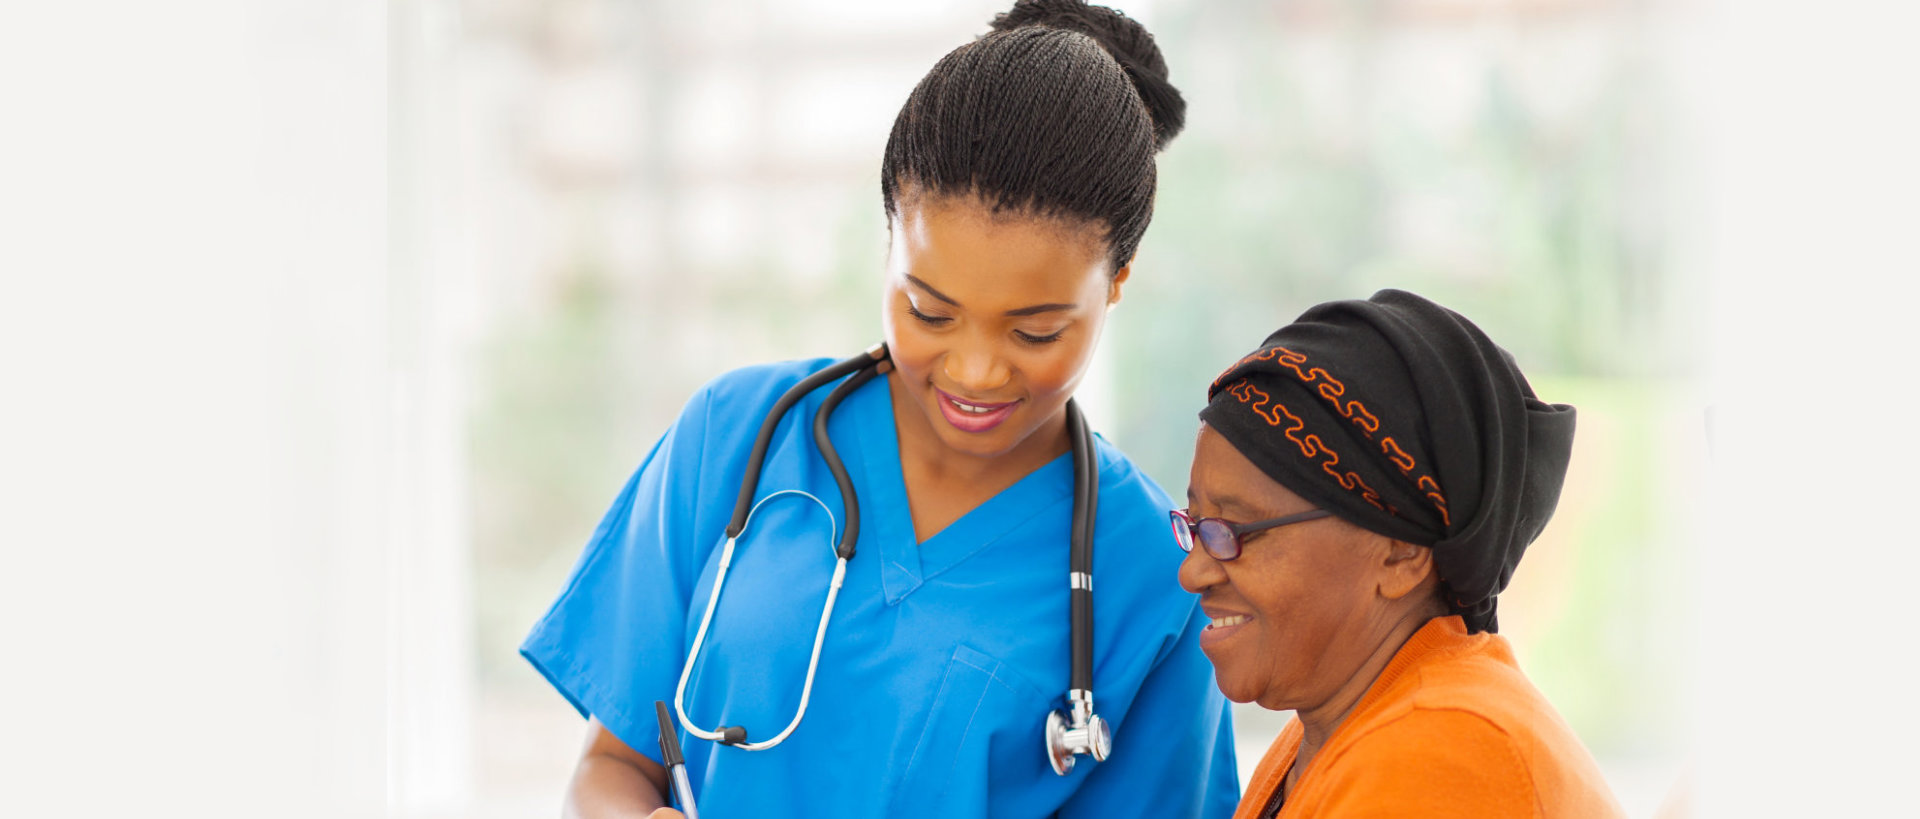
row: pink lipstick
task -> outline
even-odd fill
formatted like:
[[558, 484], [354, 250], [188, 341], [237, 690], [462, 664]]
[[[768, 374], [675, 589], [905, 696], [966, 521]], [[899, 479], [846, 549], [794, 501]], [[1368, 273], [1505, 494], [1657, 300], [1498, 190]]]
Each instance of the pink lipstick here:
[[994, 403], [977, 402], [963, 399], [935, 388], [942, 414], [949, 424], [962, 431], [972, 433], [981, 433], [991, 430], [1007, 419], [1018, 405], [1019, 401]]

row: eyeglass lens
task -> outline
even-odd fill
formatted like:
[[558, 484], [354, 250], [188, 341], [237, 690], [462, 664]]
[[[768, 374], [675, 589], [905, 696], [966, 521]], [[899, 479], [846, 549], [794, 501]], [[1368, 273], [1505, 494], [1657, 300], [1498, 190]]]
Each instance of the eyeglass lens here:
[[1225, 561], [1235, 559], [1240, 553], [1239, 539], [1228, 524], [1221, 520], [1209, 518], [1200, 520], [1197, 524], [1188, 516], [1177, 511], [1172, 514], [1174, 532], [1178, 546], [1184, 551], [1192, 551], [1196, 533], [1203, 548], [1217, 560]]

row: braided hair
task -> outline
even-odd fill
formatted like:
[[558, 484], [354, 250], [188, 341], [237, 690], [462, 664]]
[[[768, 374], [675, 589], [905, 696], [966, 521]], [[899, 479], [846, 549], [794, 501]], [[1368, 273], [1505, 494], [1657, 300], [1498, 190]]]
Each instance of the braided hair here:
[[1184, 126], [1185, 101], [1168, 80], [1168, 68], [1149, 31], [1118, 11], [1075, 0], [1020, 0], [991, 22], [992, 31], [944, 56], [914, 89], [895, 120], [884, 154], [881, 184], [886, 215], [897, 218], [903, 199], [974, 197], [996, 212], [1052, 218], [1099, 229], [1106, 241], [1113, 273], [1131, 262], [1150, 220], [1156, 184], [1155, 156]]

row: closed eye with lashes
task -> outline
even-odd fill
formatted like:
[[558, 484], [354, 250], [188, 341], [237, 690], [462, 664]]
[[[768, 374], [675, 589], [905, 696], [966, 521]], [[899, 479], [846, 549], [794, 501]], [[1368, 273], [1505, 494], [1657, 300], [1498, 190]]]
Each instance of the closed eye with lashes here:
[[906, 307], [907, 311], [916, 319], [929, 325], [939, 326], [949, 323], [954, 319], [950, 317], [938, 316], [934, 316], [923, 313], [916, 308], [913, 304], [909, 302]]
[[[1049, 334], [1038, 334], [1020, 330], [1013, 331], [1014, 335], [1023, 342], [1036, 345], [1048, 344], [1060, 340], [1067, 328], [1062, 329]], [[909, 300], [905, 306], [906, 311], [915, 319], [929, 326], [944, 326], [954, 321], [953, 317], [929, 315], [921, 311]]]
[[1016, 330], [1015, 335], [1025, 342], [1035, 344], [1045, 344], [1059, 341], [1065, 332], [1065, 328], [1046, 335], [1037, 335], [1022, 331]]

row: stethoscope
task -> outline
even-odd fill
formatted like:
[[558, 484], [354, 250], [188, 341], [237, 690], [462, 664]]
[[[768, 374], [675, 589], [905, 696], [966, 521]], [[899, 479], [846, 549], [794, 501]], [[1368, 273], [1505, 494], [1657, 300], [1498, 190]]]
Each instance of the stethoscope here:
[[[725, 538], [711, 593], [675, 692], [674, 708], [681, 725], [693, 736], [750, 751], [763, 751], [781, 744], [799, 727], [807, 709], [823, 642], [849, 560], [853, 557], [859, 529], [858, 502], [852, 480], [827, 433], [828, 418], [845, 397], [875, 377], [892, 369], [884, 343], [834, 364], [802, 380], [778, 399], [759, 428]], [[684, 710], [684, 696], [690, 673], [698, 659], [739, 538], [761, 503], [786, 494], [804, 495], [832, 513], [819, 499], [798, 490], [781, 490], [754, 503], [760, 473], [775, 430], [790, 408], [813, 390], [851, 373], [850, 377], [832, 390], [816, 411], [811, 434], [841, 493], [847, 521], [835, 549], [836, 563], [814, 640], [798, 708], [788, 725], [769, 740], [749, 741], [744, 726], [723, 726], [711, 731], [694, 726]], [[1074, 500], [1070, 538], [1070, 630], [1071, 676], [1067, 697], [1071, 712], [1049, 711], [1045, 725], [1046, 756], [1054, 772], [1064, 776], [1073, 769], [1077, 755], [1086, 754], [1101, 762], [1111, 754], [1111, 735], [1108, 723], [1095, 713], [1092, 689], [1093, 619], [1091, 563], [1098, 484], [1092, 435], [1075, 401], [1066, 404], [1066, 418], [1074, 465]]]

